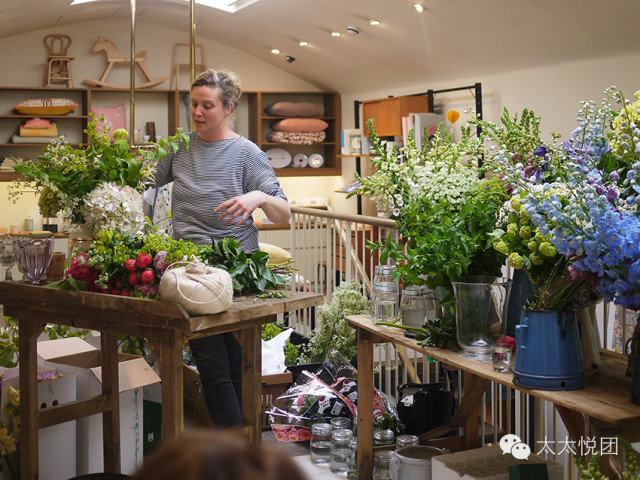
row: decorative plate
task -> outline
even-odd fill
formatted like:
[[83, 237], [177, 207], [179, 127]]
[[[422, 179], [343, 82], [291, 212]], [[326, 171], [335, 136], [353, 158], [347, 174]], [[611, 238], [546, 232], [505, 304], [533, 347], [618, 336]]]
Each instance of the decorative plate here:
[[292, 158], [290, 153], [284, 149], [278, 148], [272, 148], [265, 152], [269, 160], [270, 164], [274, 169], [279, 168], [283, 168], [287, 167], [290, 163]]
[[298, 168], [303, 168], [307, 166], [308, 164], [308, 156], [302, 153], [299, 153], [293, 156], [293, 165], [291, 166]]
[[324, 163], [324, 159], [323, 156], [317, 153], [311, 154], [308, 159], [309, 165], [309, 166], [313, 168], [317, 168], [322, 167]]

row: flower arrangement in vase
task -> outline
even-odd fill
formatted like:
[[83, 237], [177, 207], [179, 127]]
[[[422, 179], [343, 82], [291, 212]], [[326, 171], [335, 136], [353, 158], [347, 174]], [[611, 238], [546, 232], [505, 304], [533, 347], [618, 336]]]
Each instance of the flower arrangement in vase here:
[[59, 137], [43, 148], [43, 154], [39, 155], [37, 160], [28, 160], [14, 165], [14, 171], [22, 176], [12, 185], [10, 194], [15, 197], [34, 187], [40, 194], [39, 208], [51, 217], [61, 210], [68, 226], [88, 225], [93, 233], [103, 228], [114, 227], [134, 232], [143, 228], [142, 204], [141, 195], [150, 183], [156, 162], [165, 157], [169, 148], [176, 151], [182, 141], [188, 148], [189, 138], [179, 130], [177, 135], [153, 145], [148, 149], [133, 151], [128, 142], [128, 132], [122, 128], [113, 132], [114, 143], [110, 142], [106, 127], [103, 133], [97, 132], [96, 123], [92, 117], [84, 131], [89, 137], [89, 145], [74, 147], [63, 137]]
[[386, 143], [377, 137], [372, 120], [368, 124], [375, 154], [371, 160], [376, 171], [372, 176], [358, 179], [360, 187], [350, 194], [368, 194], [378, 206], [390, 208], [400, 236], [398, 244], [390, 236], [383, 242], [371, 242], [367, 248], [381, 250], [380, 262], [385, 263], [391, 258], [397, 265], [397, 272], [404, 286], [426, 284], [432, 289], [439, 288], [441, 292], [441, 303], [445, 313], [441, 318], [425, 323], [424, 328], [417, 333], [417, 338], [424, 344], [443, 346], [455, 337], [454, 299], [451, 282], [465, 275], [489, 275], [498, 278], [506, 255], [495, 250], [488, 235], [495, 227], [498, 211], [508, 197], [499, 181], [480, 177], [479, 163], [482, 153], [482, 143], [473, 137], [469, 127], [462, 128], [462, 139], [456, 143], [441, 124], [435, 135], [418, 150], [412, 131], [405, 146], [388, 149]]
[[[486, 166], [504, 181], [514, 196], [512, 202], [530, 222], [531, 227], [552, 246], [559, 256], [557, 267], [551, 271], [551, 280], [540, 284], [531, 305], [538, 308], [563, 309], [593, 301], [593, 292], [619, 305], [634, 309], [640, 308], [640, 223], [638, 211], [640, 189], [636, 182], [640, 166], [640, 148], [638, 122], [640, 118], [640, 101], [628, 102], [617, 88], [611, 87], [605, 91], [603, 102], [585, 101], [578, 115], [578, 126], [567, 141], [560, 143], [556, 134], [550, 142], [541, 143], [527, 159], [512, 154], [499, 143], [494, 147]], [[507, 130], [487, 122], [481, 122], [482, 127], [494, 132]], [[530, 255], [528, 267], [530, 275], [537, 268]], [[503, 236], [496, 239], [495, 247], [504, 250]], [[613, 103], [620, 105], [619, 109], [613, 108]]]

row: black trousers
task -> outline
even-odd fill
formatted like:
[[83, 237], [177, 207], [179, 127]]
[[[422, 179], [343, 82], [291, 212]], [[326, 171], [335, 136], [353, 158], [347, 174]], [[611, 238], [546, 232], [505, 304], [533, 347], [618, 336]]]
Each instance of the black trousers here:
[[189, 344], [201, 378], [206, 405], [214, 426], [224, 428], [232, 427], [241, 423], [242, 381], [241, 348], [233, 333], [225, 333], [197, 339], [190, 340]]

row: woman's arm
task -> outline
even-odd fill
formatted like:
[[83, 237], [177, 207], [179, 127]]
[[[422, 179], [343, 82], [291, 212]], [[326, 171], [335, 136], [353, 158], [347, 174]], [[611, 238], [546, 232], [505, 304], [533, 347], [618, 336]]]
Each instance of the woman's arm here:
[[239, 218], [237, 225], [242, 224], [251, 213], [257, 208], [261, 208], [272, 223], [285, 224], [289, 222], [291, 215], [290, 208], [286, 199], [269, 195], [261, 191], [256, 190], [234, 197], [222, 203], [213, 212], [222, 212], [218, 220], [224, 220], [225, 224], [229, 224], [237, 218]]

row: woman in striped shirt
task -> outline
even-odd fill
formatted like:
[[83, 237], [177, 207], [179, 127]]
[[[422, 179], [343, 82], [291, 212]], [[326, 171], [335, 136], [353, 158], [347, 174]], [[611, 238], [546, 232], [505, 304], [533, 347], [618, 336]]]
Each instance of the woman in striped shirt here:
[[[208, 69], [199, 75], [191, 85], [190, 112], [195, 129], [190, 134], [190, 146], [187, 150], [184, 145], [175, 153], [171, 153], [158, 163], [155, 178], [156, 188], [173, 181], [171, 212], [174, 238], [190, 240], [197, 244], [211, 244], [211, 238], [218, 240], [227, 237], [235, 237], [242, 245], [242, 249], [250, 253], [258, 249], [258, 233], [251, 214], [259, 207], [273, 223], [288, 223], [291, 214], [287, 200], [266, 155], [254, 143], [232, 131], [227, 122], [237, 106], [241, 92], [236, 75], [231, 72]], [[201, 377], [206, 403], [214, 425], [220, 427], [230, 427], [241, 423], [241, 349], [232, 332], [190, 341], [190, 346]]]

